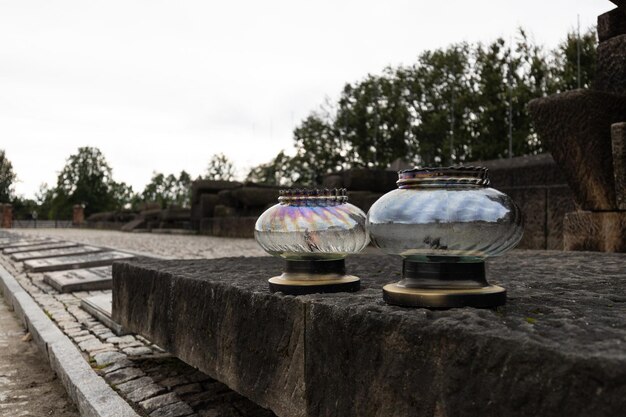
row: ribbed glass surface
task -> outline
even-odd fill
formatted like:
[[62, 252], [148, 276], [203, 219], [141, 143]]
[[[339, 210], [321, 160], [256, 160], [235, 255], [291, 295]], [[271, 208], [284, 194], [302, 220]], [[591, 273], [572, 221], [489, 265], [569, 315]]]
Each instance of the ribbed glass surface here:
[[[425, 187], [413, 182], [410, 187], [394, 190], [384, 195], [372, 206], [368, 214], [367, 226], [373, 243], [387, 253], [396, 254], [415, 261], [450, 261], [452, 257], [464, 262], [481, 261], [488, 257], [499, 255], [512, 248], [519, 242], [523, 233], [521, 211], [508, 196], [494, 189], [479, 185], [465, 183], [467, 176], [464, 171], [463, 182], [457, 182], [454, 177], [448, 177], [440, 184], [436, 185], [430, 180]], [[450, 168], [445, 168], [447, 176]]]
[[316, 190], [289, 190], [281, 193], [280, 202], [267, 210], [258, 219], [255, 226], [255, 237], [260, 246], [270, 254], [292, 260], [315, 259], [342, 259], [348, 254], [357, 253], [363, 250], [370, 241], [365, 228], [366, 216], [364, 212], [355, 206], [346, 202], [345, 190], [327, 192]]

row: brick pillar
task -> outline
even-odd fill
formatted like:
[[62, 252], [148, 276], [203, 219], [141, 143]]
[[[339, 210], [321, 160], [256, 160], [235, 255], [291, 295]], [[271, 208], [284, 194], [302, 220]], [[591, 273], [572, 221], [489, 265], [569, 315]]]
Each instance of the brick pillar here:
[[84, 222], [84, 206], [79, 204], [77, 204], [73, 206], [73, 225], [76, 226], [81, 226]]
[[12, 228], [13, 218], [12, 208], [11, 204], [6, 204], [2, 205], [2, 213], [1, 224], [0, 226], [3, 228]]

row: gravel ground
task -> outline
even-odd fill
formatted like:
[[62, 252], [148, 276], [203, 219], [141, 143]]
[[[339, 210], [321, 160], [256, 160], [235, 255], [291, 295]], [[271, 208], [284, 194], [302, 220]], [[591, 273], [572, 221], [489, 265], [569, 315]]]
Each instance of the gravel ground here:
[[0, 301], [0, 415], [10, 417], [26, 416], [31, 417], [49, 416], [62, 417], [78, 417], [79, 413], [67, 395], [59, 380], [44, 359], [41, 353], [25, 332], [21, 324], [7, 306], [2, 298]]
[[202, 259], [235, 256], [262, 256], [266, 254], [253, 239], [241, 239], [191, 235], [178, 235], [151, 233], [127, 233], [116, 231], [85, 229], [13, 229], [13, 232], [25, 235], [45, 236], [92, 245], [110, 247], [120, 250], [124, 250], [147, 253], [173, 259]]

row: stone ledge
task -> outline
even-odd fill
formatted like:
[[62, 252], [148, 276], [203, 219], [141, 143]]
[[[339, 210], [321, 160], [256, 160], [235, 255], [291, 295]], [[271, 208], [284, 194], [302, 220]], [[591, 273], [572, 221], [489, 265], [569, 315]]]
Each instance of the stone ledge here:
[[363, 290], [354, 294], [331, 294], [294, 297], [268, 293], [266, 280], [281, 270], [281, 262], [271, 258], [226, 258], [214, 260], [170, 261], [141, 260], [116, 264], [113, 273], [113, 316], [120, 324], [147, 337], [175, 355], [280, 416], [420, 416], [424, 415], [503, 416], [619, 415], [626, 405], [626, 324], [624, 320], [626, 297], [626, 256], [617, 254], [520, 251], [489, 263], [490, 281], [503, 284], [510, 294], [507, 306], [498, 310], [455, 309], [444, 311], [402, 308], [385, 305], [381, 296], [381, 285], [398, 279], [400, 263], [391, 257], [359, 256], [347, 260], [349, 270], [363, 278]]

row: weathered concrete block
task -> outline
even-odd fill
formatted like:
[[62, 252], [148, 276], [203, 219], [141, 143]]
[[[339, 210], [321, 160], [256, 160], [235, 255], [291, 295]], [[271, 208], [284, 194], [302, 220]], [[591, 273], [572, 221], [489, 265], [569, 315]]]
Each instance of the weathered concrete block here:
[[613, 37], [626, 34], [626, 13], [618, 8], [612, 10], [598, 16], [597, 23], [597, 28], [598, 38], [601, 43]]
[[564, 250], [592, 251], [613, 252], [626, 252], [626, 211], [604, 212], [577, 211], [566, 214], [564, 222]]
[[375, 193], [366, 191], [348, 191], [348, 202], [358, 207], [367, 213], [369, 209], [383, 194], [379, 193]]
[[214, 194], [203, 194], [200, 198], [200, 218], [209, 217], [213, 217], [215, 207], [218, 203], [218, 195]]
[[489, 169], [489, 176], [492, 186], [497, 189], [513, 187], [548, 186], [559, 184], [565, 184], [566, 180], [561, 170], [555, 162], [552, 156], [548, 152], [543, 154], [523, 156], [506, 159], [501, 159], [486, 161], [478, 161], [466, 163], [466, 165], [473, 165], [484, 166]]
[[626, 405], [626, 357], [622, 348], [626, 333], [620, 302], [626, 298], [626, 259], [625, 255], [572, 253], [541, 251], [515, 251], [508, 256], [490, 261], [488, 270], [492, 281], [504, 285], [509, 293], [508, 305], [496, 311], [466, 308], [436, 311], [388, 306], [382, 301], [381, 286], [399, 279], [400, 263], [392, 257], [358, 256], [347, 259], [348, 270], [362, 278], [362, 290], [356, 293], [324, 294], [296, 297], [268, 293], [267, 279], [282, 271], [282, 261], [268, 257], [181, 261], [146, 260], [114, 265], [113, 319], [148, 338], [190, 364], [282, 417], [319, 416], [399, 417], [436, 416], [554, 416], [573, 415], [618, 416]]
[[550, 150], [554, 159], [561, 168], [578, 203], [586, 210], [614, 210], [618, 207], [616, 203], [611, 143], [611, 124], [622, 122], [626, 111], [626, 96], [611, 94], [590, 90], [576, 90], [530, 101], [529, 108], [541, 139]]
[[547, 234], [546, 249], [557, 250], [563, 250], [564, 246], [563, 241], [563, 226], [564, 218], [566, 214], [575, 210], [576, 206], [570, 189], [566, 186], [555, 186], [546, 188], [547, 195], [546, 208], [546, 230]]
[[268, 205], [277, 203], [279, 187], [274, 188], [253, 186], [247, 186], [241, 188], [235, 189], [231, 191], [231, 195], [240, 202], [243, 206], [252, 207], [264, 207]]
[[593, 83], [593, 88], [599, 90], [612, 93], [626, 94], [626, 35], [618, 35], [598, 44], [597, 51], [596, 70]]
[[547, 233], [546, 215], [547, 205], [547, 188], [541, 188], [529, 187], [527, 188], [513, 188], [509, 189], [505, 188], [499, 189], [503, 192], [511, 197], [520, 208], [523, 215], [524, 223], [524, 234], [518, 246], [520, 249], [545, 249], [547, 245], [546, 239]]
[[613, 124], [611, 129], [614, 172], [617, 205], [619, 209], [626, 210], [626, 122]]
[[206, 193], [210, 193], [215, 194], [222, 190], [227, 189], [231, 189], [240, 187], [244, 184], [234, 181], [225, 181], [203, 180], [197, 180], [192, 183], [192, 204], [198, 203], [201, 195]]
[[258, 216], [252, 217], [215, 217], [211, 219], [211, 235], [223, 237], [244, 238], [250, 238], [254, 237], [254, 226]]

